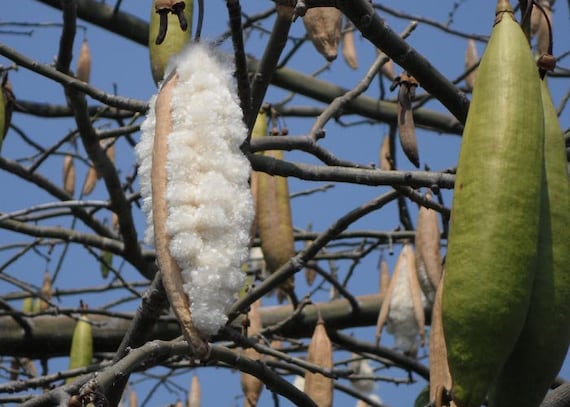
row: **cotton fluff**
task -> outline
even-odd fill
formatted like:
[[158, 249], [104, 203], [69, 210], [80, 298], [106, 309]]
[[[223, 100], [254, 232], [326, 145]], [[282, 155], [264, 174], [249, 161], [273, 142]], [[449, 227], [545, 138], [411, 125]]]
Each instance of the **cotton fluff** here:
[[[178, 81], [172, 92], [172, 131], [168, 137], [167, 180], [167, 200], [168, 210], [167, 229], [170, 239], [169, 252], [182, 270], [184, 288], [190, 299], [190, 308], [195, 327], [205, 335], [215, 334], [227, 321], [226, 313], [246, 278], [240, 266], [248, 257], [249, 228], [254, 215], [253, 202], [248, 182], [251, 169], [248, 161], [239, 149], [248, 134], [244, 125], [232, 75], [233, 65], [230, 61], [222, 61], [206, 45], [192, 44], [172, 59], [165, 76], [176, 70]], [[142, 136], [135, 150], [139, 164], [140, 187], [147, 224], [145, 240], [149, 245], [154, 241], [151, 187], [152, 152], [155, 124], [155, 96], [150, 101], [149, 113], [141, 126]]]
[[[406, 256], [402, 253], [398, 261], [400, 268], [392, 293], [390, 303], [390, 308], [386, 326], [388, 331], [394, 335], [396, 347], [406, 353], [416, 355], [419, 339], [419, 327], [415, 316], [410, 285], [410, 278], [409, 273], [414, 273], [413, 266], [409, 264], [409, 260], [410, 256]], [[411, 250], [410, 246], [405, 244], [402, 250]]]

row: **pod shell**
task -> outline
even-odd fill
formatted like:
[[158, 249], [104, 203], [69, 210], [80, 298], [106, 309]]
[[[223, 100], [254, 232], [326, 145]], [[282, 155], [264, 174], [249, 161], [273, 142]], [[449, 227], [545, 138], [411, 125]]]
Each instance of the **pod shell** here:
[[543, 119], [538, 74], [526, 38], [510, 13], [505, 13], [495, 26], [482, 59], [464, 132], [457, 171], [448, 245], [442, 308], [443, 324], [452, 381], [452, 396], [459, 407], [472, 407], [481, 405], [493, 380], [499, 372], [516, 341], [524, 324], [529, 303], [536, 264], [542, 170], [543, 132]]
[[545, 133], [544, 148], [544, 165], [545, 175], [541, 206], [541, 222], [539, 238], [538, 259], [530, 306], [525, 325], [514, 349], [490, 393], [489, 406], [515, 405], [519, 407], [534, 407], [539, 406], [561, 367], [568, 349], [570, 338], [570, 253], [568, 246], [570, 239], [570, 181], [567, 175], [564, 139], [546, 82], [541, 81]]
[[151, 71], [153, 79], [156, 85], [163, 80], [166, 67], [171, 57], [181, 51], [191, 38], [193, 7], [193, 0], [184, 0], [185, 3], [184, 14], [188, 23], [188, 28], [184, 32], [180, 27], [179, 21], [176, 15], [171, 13], [168, 14], [168, 29], [164, 40], [160, 45], [155, 43], [159, 30], [160, 15], [155, 11], [155, 5], [156, 1], [153, 1], [150, 18], [149, 31], [149, 41], [148, 39], [150, 57]]

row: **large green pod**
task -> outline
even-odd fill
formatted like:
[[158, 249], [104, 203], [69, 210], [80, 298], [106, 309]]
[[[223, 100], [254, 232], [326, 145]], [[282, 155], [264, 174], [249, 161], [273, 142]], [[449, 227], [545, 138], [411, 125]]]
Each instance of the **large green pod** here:
[[499, 1], [496, 21], [486, 50], [482, 58], [464, 131], [457, 171], [448, 245], [442, 311], [444, 332], [452, 381], [452, 396], [459, 407], [478, 407], [483, 402], [490, 386], [513, 348], [525, 321], [533, 282], [537, 251], [543, 148], [543, 119], [538, 74], [527, 40], [518, 24], [514, 21], [511, 8], [507, 1]]
[[[189, 42], [191, 38], [192, 21], [193, 11], [193, 0], [184, 0], [185, 5], [183, 11], [187, 24], [186, 30], [182, 29], [177, 16], [171, 12], [167, 14], [167, 30], [164, 39], [160, 44], [156, 44], [156, 40], [159, 34], [160, 28], [160, 15], [156, 10], [156, 6], [160, 7], [161, 3], [167, 3], [163, 0], [153, 0], [151, 11], [149, 29], [149, 47], [151, 70], [154, 81], [157, 84], [163, 80], [164, 72], [170, 58], [181, 51], [185, 44]], [[174, 1], [169, 3], [178, 3]]]
[[570, 338], [570, 227], [570, 184], [567, 172], [564, 139], [546, 82], [542, 80], [542, 99], [544, 111], [544, 127], [545, 131], [544, 154], [545, 183], [543, 188], [537, 266], [530, 305], [525, 325], [512, 354], [511, 354], [490, 393], [489, 405], [498, 407], [509, 405], [520, 407], [538, 407], [561, 367], [568, 349]]

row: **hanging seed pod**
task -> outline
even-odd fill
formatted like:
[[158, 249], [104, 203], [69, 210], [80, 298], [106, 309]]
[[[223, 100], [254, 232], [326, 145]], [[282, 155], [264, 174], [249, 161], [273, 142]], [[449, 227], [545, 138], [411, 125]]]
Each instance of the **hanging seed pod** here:
[[345, 31], [342, 36], [342, 53], [345, 61], [349, 67], [355, 70], [358, 69], [358, 62], [357, 53], [354, 40], [354, 27], [348, 19], [345, 25]]
[[[92, 327], [87, 317], [83, 316], [77, 322], [74, 329], [70, 353], [69, 369], [72, 369], [89, 366], [92, 362], [93, 350], [93, 342]], [[70, 383], [74, 381], [74, 378], [68, 378], [65, 383]]]
[[[47, 270], [44, 274], [42, 285], [40, 292], [45, 299], [49, 301], [52, 297], [52, 284], [50, 275]], [[34, 312], [39, 312], [47, 310], [50, 306], [48, 302], [43, 299], [37, 298], [36, 301], [37, 304], [34, 307]]]
[[551, 5], [549, 0], [542, 0], [540, 3], [546, 15], [546, 17], [537, 7], [533, 7], [533, 13], [535, 10], [540, 13], [540, 18], [538, 27], [537, 34], [536, 50], [538, 55], [549, 53], [549, 48], [551, 32], [553, 22]]
[[82, 196], [86, 196], [90, 195], [93, 191], [96, 185], [98, 179], [97, 172], [93, 166], [90, 166], [87, 173], [82, 189]]
[[[467, 48], [465, 56], [465, 69], [467, 70], [472, 68], [479, 61], [479, 57], [475, 41], [473, 39], [469, 39], [467, 43]], [[472, 91], [477, 75], [477, 68], [470, 72], [465, 78], [465, 83], [468, 89]]]
[[137, 395], [135, 390], [133, 389], [131, 389], [129, 395], [129, 407], [136, 407], [138, 406]]
[[2, 83], [0, 91], [0, 152], [1, 152], [3, 143], [10, 125], [13, 109], [14, 109], [15, 99], [10, 81], [9, 82], [7, 73], [2, 74]]
[[430, 361], [429, 365], [430, 369], [429, 396], [429, 400], [434, 400], [441, 395], [442, 391], [451, 389], [452, 381], [447, 360], [447, 350], [442, 323], [442, 309], [443, 283], [443, 277], [438, 285], [434, 304], [432, 309], [431, 332], [430, 330], [429, 349]]
[[[416, 236], [415, 240], [416, 252], [416, 266], [418, 274], [418, 279], [423, 292], [430, 305], [433, 304], [436, 289], [438, 285], [441, 276], [442, 262], [440, 243], [440, 233], [436, 211], [425, 207], [421, 206], [418, 213]], [[432, 200], [431, 192], [426, 193], [426, 199]]]
[[[258, 113], [251, 136], [254, 139], [266, 136], [268, 129], [268, 107], [264, 106]], [[252, 170], [250, 183], [251, 187], [251, 191], [254, 201], [257, 202], [258, 192], [258, 173]], [[258, 231], [258, 219], [257, 209], [251, 228], [250, 235], [252, 239], [257, 235]]]
[[492, 381], [511, 352], [523, 326], [529, 305], [535, 267], [540, 210], [543, 146], [543, 118], [538, 73], [526, 38], [520, 27], [514, 20], [512, 8], [508, 2], [502, 0], [498, 2], [496, 22], [481, 62], [463, 135], [456, 177], [446, 263], [446, 270], [442, 306], [443, 324], [448, 353], [448, 361], [453, 381], [452, 394], [454, 401], [461, 407], [479, 407], [484, 400]]
[[[241, 378], [241, 384], [244, 395], [244, 407], [256, 407], [263, 388], [263, 383], [258, 378], [243, 372], [240, 374]], [[261, 331], [262, 325], [260, 310], [261, 306], [261, 300], [256, 300], [251, 306], [248, 314], [249, 324], [247, 335], [250, 336], [258, 335]], [[244, 352], [247, 357], [254, 360], [258, 360], [262, 357], [254, 348], [247, 348]]]
[[63, 184], [65, 192], [72, 196], [73, 196], [75, 191], [76, 175], [74, 162], [73, 158], [71, 154], [66, 154], [64, 158], [63, 169]]
[[[295, 254], [293, 228], [292, 223], [288, 182], [286, 177], [274, 176], [259, 172], [257, 176], [257, 203], [256, 207], [258, 230], [262, 249], [268, 273], [273, 273], [292, 258]], [[294, 276], [280, 286], [281, 295], [291, 292], [294, 288]], [[283, 160], [284, 155], [282, 150], [272, 150], [262, 153], [267, 156]]]
[[406, 156], [415, 167], [419, 168], [419, 156], [417, 142], [415, 132], [415, 126], [413, 116], [412, 103], [418, 83], [414, 78], [406, 73], [403, 73], [400, 77], [399, 83], [400, 87], [399, 90], [397, 107], [398, 111], [398, 126], [401, 145]]
[[570, 186], [567, 171], [563, 133], [546, 82], [542, 81], [542, 99], [544, 114], [544, 159], [545, 181], [543, 185], [541, 207], [541, 219], [538, 246], [538, 259], [530, 306], [524, 327], [514, 348], [490, 392], [489, 400], [490, 406], [516, 405], [522, 407], [538, 406], [541, 402], [562, 366], [570, 341], [570, 253], [567, 246], [570, 240]]
[[387, 298], [388, 289], [390, 281], [388, 265], [385, 259], [383, 257], [380, 263], [380, 277], [379, 292], [380, 296], [384, 299]]
[[186, 337], [198, 357], [206, 357], [208, 350], [205, 338], [216, 333], [227, 321], [227, 312], [245, 281], [241, 266], [248, 256], [249, 232], [253, 214], [253, 203], [248, 182], [251, 168], [240, 147], [247, 135], [233, 82], [233, 64], [218, 58], [214, 52], [202, 44], [192, 44], [173, 60], [173, 72], [162, 85], [159, 94], [151, 99], [148, 115], [142, 126], [141, 142], [136, 146], [143, 207], [149, 227], [145, 237], [152, 242], [153, 236], [165, 290]]
[[[153, 0], [149, 26], [149, 37], [148, 41], [149, 47], [151, 69], [154, 82], [158, 85], [163, 79], [166, 67], [171, 57], [181, 51], [185, 44], [189, 43], [191, 38], [191, 30], [193, 11], [193, 0], [176, 1], [166, 0]], [[174, 4], [177, 4], [177, 9], [183, 11], [174, 13]], [[186, 24], [181, 24], [180, 19], [180, 15], [186, 22]]]
[[[306, 265], [304, 269], [305, 277], [308, 286], [311, 287], [314, 282], [318, 273], [317, 274], [317, 270], [313, 267]], [[304, 244], [305, 248], [313, 242], [309, 240], [306, 240]], [[311, 232], [312, 230], [312, 225], [307, 226], [307, 232]]]
[[383, 139], [380, 151], [380, 169], [386, 171], [393, 170], [393, 164], [392, 155], [390, 149], [390, 140], [388, 135], [385, 135]]
[[87, 40], [84, 39], [81, 46], [78, 60], [76, 70], [76, 77], [80, 80], [87, 83], [90, 81], [91, 63], [91, 56], [90, 51]]
[[397, 348], [409, 355], [415, 356], [418, 346], [418, 335], [423, 345], [425, 333], [425, 317], [422, 303], [421, 292], [415, 268], [415, 258], [411, 244], [405, 243], [399, 256], [385, 297], [383, 301], [378, 320], [376, 333], [377, 343], [380, 342], [382, 329], [385, 323], [388, 331], [394, 335]]
[[102, 277], [106, 279], [108, 276], [110, 271], [110, 267], [112, 267], [113, 255], [113, 253], [105, 250], [104, 249], [101, 253], [100, 270]]
[[201, 386], [197, 375], [193, 375], [192, 377], [190, 389], [187, 403], [187, 407], [200, 407], [201, 403]]
[[316, 7], [308, 9], [303, 17], [303, 21], [309, 38], [319, 53], [324, 56], [327, 61], [332, 61], [337, 58], [339, 44], [341, 36], [342, 22], [342, 12], [335, 7]]
[[[394, 64], [392, 60], [390, 58], [380, 69], [381, 74], [383, 75], [391, 82], [395, 80], [396, 76], [394, 68]], [[378, 55], [379, 54], [383, 52], [382, 51], [378, 49], [377, 50]]]
[[[310, 342], [307, 354], [307, 361], [319, 366], [324, 369], [333, 369], [333, 364], [332, 345], [325, 328], [324, 321], [319, 317]], [[319, 407], [331, 407], [333, 400], [333, 380], [318, 373], [305, 372], [304, 391]]]

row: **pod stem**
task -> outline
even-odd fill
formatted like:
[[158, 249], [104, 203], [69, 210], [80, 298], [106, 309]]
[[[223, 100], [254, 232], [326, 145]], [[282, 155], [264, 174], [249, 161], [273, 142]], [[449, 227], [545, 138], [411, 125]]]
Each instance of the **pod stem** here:
[[553, 34], [552, 25], [548, 14], [540, 2], [536, 0], [532, 0], [532, 6], [535, 7], [536, 6], [542, 14], [547, 24], [549, 36], [549, 40], [547, 53], [540, 55], [537, 62], [539, 69], [540, 78], [543, 79], [547, 71], [551, 71], [555, 68], [556, 61], [552, 54], [553, 54]]
[[494, 25], [498, 24], [502, 19], [505, 14], [509, 14], [511, 18], [515, 21], [516, 21], [514, 14], [513, 9], [509, 1], [507, 0], [498, 0], [495, 12], [495, 16]]

